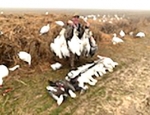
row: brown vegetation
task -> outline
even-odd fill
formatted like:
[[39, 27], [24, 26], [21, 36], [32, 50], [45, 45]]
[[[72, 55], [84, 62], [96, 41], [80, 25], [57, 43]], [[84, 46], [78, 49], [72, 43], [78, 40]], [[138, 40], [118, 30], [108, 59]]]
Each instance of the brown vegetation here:
[[[18, 58], [17, 53], [22, 50], [30, 53], [32, 57], [32, 67], [34, 67], [41, 63], [46, 62], [51, 63], [53, 54], [52, 53], [49, 46], [52, 41], [58, 34], [61, 29], [61, 27], [60, 27], [53, 22], [57, 20], [61, 20], [66, 23], [71, 17], [70, 15], [63, 14], [59, 15], [55, 14], [43, 15], [37, 14], [39, 15], [26, 14], [14, 15], [10, 14], [8, 15], [1, 15], [0, 18], [0, 28], [4, 33], [4, 34], [0, 36], [1, 41], [0, 42], [0, 55], [1, 53], [0, 62], [2, 64], [4, 64], [9, 67], [14, 65], [18, 63], [21, 63]], [[147, 23], [149, 19], [144, 19], [144, 20], [143, 24], [141, 20], [136, 20], [136, 21], [131, 19], [127, 20], [128, 19], [122, 19], [124, 20], [116, 21], [113, 23], [105, 23], [99, 24], [99, 23], [95, 21], [89, 20], [91, 26], [91, 30], [92, 30], [94, 34], [94, 38], [99, 42], [99, 41], [110, 42], [113, 33], [117, 33], [121, 30], [119, 29], [124, 29], [127, 34], [131, 31], [138, 31], [138, 27], [135, 25], [139, 22], [138, 26], [146, 23], [147, 20]], [[39, 35], [39, 31], [41, 27], [47, 24], [48, 23], [50, 23], [51, 28], [49, 32], [49, 33], [46, 34], [41, 36]], [[83, 20], [80, 21], [84, 24]]]

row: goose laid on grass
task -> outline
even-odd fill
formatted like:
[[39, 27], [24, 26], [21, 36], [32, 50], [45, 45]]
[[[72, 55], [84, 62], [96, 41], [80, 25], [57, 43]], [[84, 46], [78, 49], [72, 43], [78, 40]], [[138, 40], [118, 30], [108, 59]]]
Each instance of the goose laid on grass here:
[[73, 98], [77, 97], [76, 96], [75, 92], [74, 94], [75, 89], [68, 81], [64, 80], [59, 80], [54, 82], [49, 80], [48, 83], [49, 81], [49, 86], [46, 87], [46, 88], [52, 97], [56, 100], [58, 105], [59, 105], [63, 102], [66, 97], [71, 96]]
[[98, 55], [97, 56], [101, 61], [104, 66], [109, 72], [113, 72], [113, 68], [117, 66], [118, 64], [118, 63], [113, 61], [111, 58]]
[[47, 86], [46, 88], [49, 93], [52, 97], [52, 98], [56, 100], [58, 105], [61, 105], [64, 100], [64, 99], [66, 96], [64, 93], [63, 89], [62, 89], [58, 87]]

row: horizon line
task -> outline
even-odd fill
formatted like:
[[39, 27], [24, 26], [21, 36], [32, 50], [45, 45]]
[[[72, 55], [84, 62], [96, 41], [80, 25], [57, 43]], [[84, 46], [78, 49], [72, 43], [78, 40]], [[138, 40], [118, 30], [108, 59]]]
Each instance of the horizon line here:
[[53, 9], [57, 10], [61, 9], [66, 10], [116, 10], [129, 11], [150, 11], [150, 9], [116, 9], [118, 8], [114, 9], [110, 9], [100, 8], [94, 8], [96, 9], [92, 8], [27, 8], [25, 7], [21, 8], [11, 7], [7, 8], [9, 7], [5, 8], [7, 7], [1, 7], [0, 9], [6, 9], [4, 10], [11, 9], [44, 9], [42, 10], [51, 9], [55, 10]]

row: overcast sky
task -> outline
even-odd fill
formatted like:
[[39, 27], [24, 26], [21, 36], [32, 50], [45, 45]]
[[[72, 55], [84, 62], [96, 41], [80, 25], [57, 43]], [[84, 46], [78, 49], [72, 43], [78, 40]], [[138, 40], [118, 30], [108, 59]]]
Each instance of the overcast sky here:
[[141, 10], [150, 10], [150, 4], [147, 2], [150, 0], [75, 0], [77, 1], [73, 0], [0, 0], [0, 8], [72, 8], [89, 9], [118, 9]]

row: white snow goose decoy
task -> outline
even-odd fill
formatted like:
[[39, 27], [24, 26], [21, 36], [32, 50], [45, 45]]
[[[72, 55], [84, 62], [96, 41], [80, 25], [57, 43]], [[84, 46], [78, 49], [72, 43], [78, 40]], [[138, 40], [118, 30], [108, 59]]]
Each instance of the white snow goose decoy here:
[[60, 26], [64, 26], [64, 22], [62, 21], [55, 21], [56, 24]]
[[19, 58], [24, 61], [28, 63], [30, 67], [31, 63], [31, 55], [28, 53], [24, 51], [20, 51], [18, 54]]
[[40, 29], [40, 35], [42, 35], [49, 32], [50, 28], [50, 24], [48, 24], [44, 26]]
[[117, 34], [112, 34], [115, 36], [112, 38], [112, 42], [115, 46], [115, 44], [125, 42], [120, 38], [115, 35]]
[[120, 34], [121, 38], [124, 38], [125, 37], [125, 33], [122, 29], [119, 34]]
[[136, 35], [136, 37], [142, 38], [145, 37], [145, 33], [143, 32], [138, 32]]
[[3, 78], [8, 76], [9, 74], [9, 70], [12, 71], [13, 71], [20, 67], [21, 66], [17, 65], [11, 68], [8, 68], [4, 65], [0, 65], [0, 86], [2, 86], [3, 82]]

